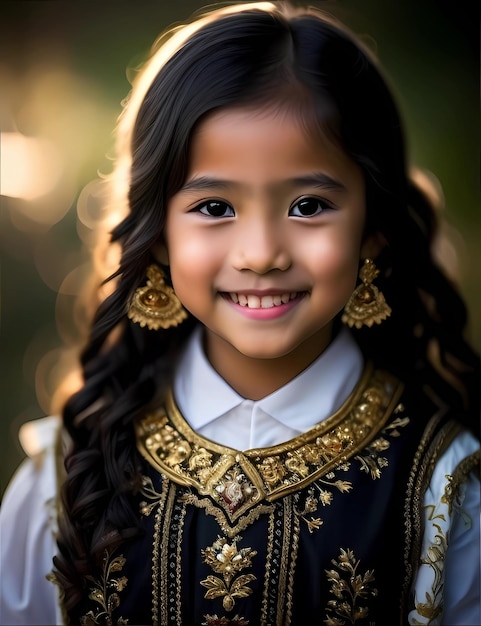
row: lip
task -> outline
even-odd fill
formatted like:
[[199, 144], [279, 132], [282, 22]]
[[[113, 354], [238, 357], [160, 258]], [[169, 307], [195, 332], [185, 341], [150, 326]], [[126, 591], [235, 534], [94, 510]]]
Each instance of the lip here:
[[[282, 317], [294, 308], [308, 295], [307, 291], [268, 290], [257, 290], [253, 289], [228, 292], [221, 292], [220, 294], [227, 304], [240, 314], [249, 319], [260, 320], [273, 320]], [[260, 300], [270, 297], [269, 304], [271, 305], [264, 308], [260, 306], [250, 308], [242, 299], [242, 295], [246, 298], [250, 296], [254, 296]], [[243, 303], [237, 302], [231, 298], [234, 294], [239, 297]], [[276, 304], [271, 303], [272, 298], [276, 297]], [[282, 298], [281, 303], [277, 302]], [[289, 296], [288, 301], [285, 296]]]

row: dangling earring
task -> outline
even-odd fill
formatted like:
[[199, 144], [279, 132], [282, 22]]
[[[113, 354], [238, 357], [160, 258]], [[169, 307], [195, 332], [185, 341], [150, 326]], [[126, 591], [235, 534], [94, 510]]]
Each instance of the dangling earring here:
[[364, 325], [372, 327], [374, 323], [379, 324], [384, 320], [391, 315], [391, 309], [385, 300], [383, 295], [376, 286], [372, 284], [373, 280], [378, 276], [379, 272], [374, 263], [370, 258], [366, 258], [362, 267], [359, 273], [359, 277], [362, 282], [354, 291], [345, 306], [341, 320], [350, 327], [360, 328]]
[[133, 321], [151, 330], [166, 329], [178, 325], [187, 318], [187, 314], [175, 292], [170, 286], [165, 284], [164, 274], [160, 267], [152, 263], [147, 269], [147, 282], [146, 286], [140, 287], [135, 291], [130, 301], [128, 309], [128, 317]]

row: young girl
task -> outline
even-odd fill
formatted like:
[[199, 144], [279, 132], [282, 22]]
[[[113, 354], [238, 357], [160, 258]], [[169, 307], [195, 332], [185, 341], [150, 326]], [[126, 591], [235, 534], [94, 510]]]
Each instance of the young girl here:
[[430, 255], [437, 225], [429, 199], [408, 176], [399, 115], [375, 60], [345, 28], [315, 9], [303, 10], [278, 2], [218, 7], [166, 36], [137, 80], [120, 122], [117, 166], [113, 177], [115, 209], [127, 211], [112, 233], [112, 244], [121, 247], [120, 263], [109, 283], [113, 288], [97, 309], [82, 357], [84, 384], [65, 404], [62, 428], [42, 421], [44, 438], [57, 431], [56, 443], [22, 466], [2, 504], [2, 624], [178, 624], [186, 626], [480, 624], [479, 561], [479, 444], [477, 439], [479, 359], [462, 337], [467, 315], [462, 299]]

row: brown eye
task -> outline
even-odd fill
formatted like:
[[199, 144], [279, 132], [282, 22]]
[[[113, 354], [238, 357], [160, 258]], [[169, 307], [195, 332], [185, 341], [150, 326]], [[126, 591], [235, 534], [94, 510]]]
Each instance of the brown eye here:
[[298, 217], [312, 217], [318, 215], [324, 211], [332, 208], [327, 202], [315, 197], [311, 197], [307, 198], [304, 198], [300, 200], [289, 209], [289, 216]]
[[225, 217], [233, 217], [235, 214], [233, 209], [230, 205], [225, 202], [220, 201], [212, 200], [199, 205], [195, 210], [207, 216], [212, 217], [224, 218]]

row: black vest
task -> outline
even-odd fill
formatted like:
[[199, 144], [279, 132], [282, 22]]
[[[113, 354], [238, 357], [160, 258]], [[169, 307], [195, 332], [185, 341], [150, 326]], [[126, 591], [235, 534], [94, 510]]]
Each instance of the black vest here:
[[85, 601], [71, 617], [74, 624], [142, 624], [196, 626], [343, 626], [403, 626], [412, 607], [411, 587], [418, 565], [422, 534], [423, 496], [437, 459], [460, 429], [427, 395], [411, 397], [395, 377], [368, 366], [356, 389], [337, 412], [306, 433], [279, 446], [241, 452], [217, 444], [194, 433], [178, 411], [171, 396], [157, 412], [150, 413], [136, 424], [138, 448], [146, 467], [138, 503], [144, 534], [106, 557], [102, 567], [86, 592]]

